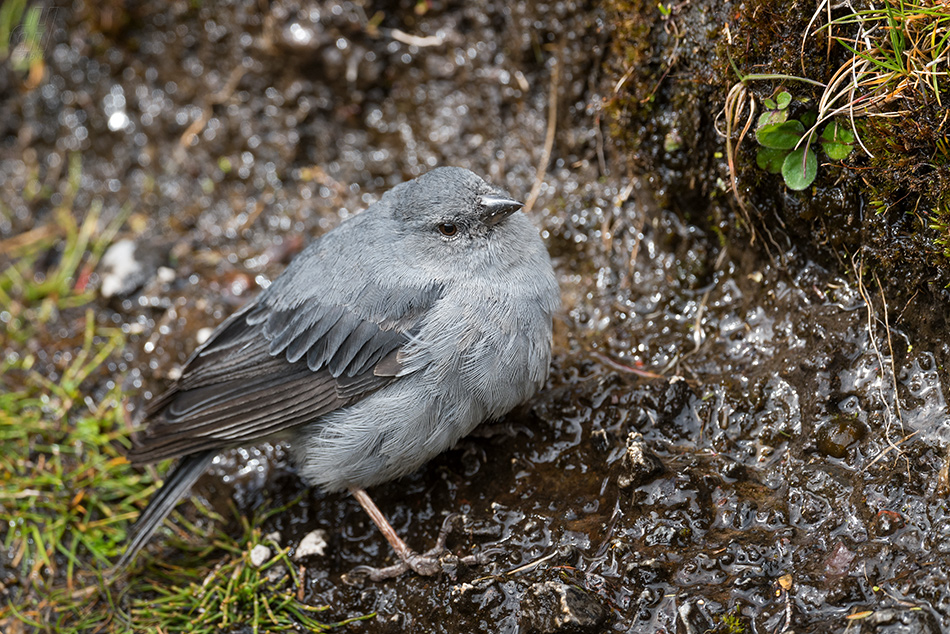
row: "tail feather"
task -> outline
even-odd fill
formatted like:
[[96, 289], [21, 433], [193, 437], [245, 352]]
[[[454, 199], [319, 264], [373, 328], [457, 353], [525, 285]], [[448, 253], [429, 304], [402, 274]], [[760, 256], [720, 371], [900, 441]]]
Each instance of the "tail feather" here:
[[137, 553], [148, 541], [155, 531], [196, 481], [209, 466], [218, 452], [214, 449], [194, 453], [183, 457], [166, 479], [162, 487], [152, 498], [133, 526], [128, 537], [125, 552], [112, 570], [116, 572], [121, 571], [131, 563]]

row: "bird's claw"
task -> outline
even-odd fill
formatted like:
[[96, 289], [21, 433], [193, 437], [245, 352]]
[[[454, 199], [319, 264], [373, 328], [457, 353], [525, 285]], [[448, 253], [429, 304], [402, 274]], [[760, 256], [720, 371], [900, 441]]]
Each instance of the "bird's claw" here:
[[469, 566], [483, 564], [489, 561], [491, 556], [497, 554], [498, 549], [491, 549], [481, 553], [459, 557], [446, 548], [446, 541], [453, 528], [454, 522], [460, 515], [451, 513], [444, 520], [435, 544], [432, 548], [422, 553], [411, 551], [400, 561], [392, 565], [378, 568], [364, 565], [353, 568], [343, 579], [349, 583], [354, 583], [360, 578], [366, 578], [375, 582], [382, 581], [397, 577], [410, 570], [421, 576], [432, 576], [441, 572], [446, 572], [454, 577], [458, 564]]

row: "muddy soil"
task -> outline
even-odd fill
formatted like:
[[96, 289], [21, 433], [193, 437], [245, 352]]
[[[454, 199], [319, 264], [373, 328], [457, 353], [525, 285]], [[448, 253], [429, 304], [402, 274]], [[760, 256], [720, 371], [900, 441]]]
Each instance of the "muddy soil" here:
[[[102, 204], [103, 222], [130, 211], [120, 237], [134, 242], [146, 270], [140, 287], [99, 301], [99, 322], [126, 325], [131, 344], [90, 392], [124, 384], [139, 403], [164, 386], [195, 345], [201, 329], [213, 326], [277, 275], [302, 245], [373, 202], [389, 187], [438, 165], [464, 165], [526, 200], [537, 190], [530, 214], [551, 249], [563, 292], [552, 374], [545, 390], [523, 410], [485, 427], [418, 473], [371, 492], [408, 543], [425, 549], [450, 511], [464, 516], [448, 544], [459, 554], [491, 550], [492, 562], [430, 579], [407, 576], [386, 583], [345, 584], [342, 576], [356, 565], [390, 563], [389, 547], [351, 498], [305, 490], [280, 446], [226, 452], [195, 489], [216, 503], [233, 498], [242, 512], [305, 497], [271, 522], [288, 546], [317, 526], [327, 530], [330, 549], [307, 561], [305, 602], [332, 605], [329, 620], [376, 611], [377, 618], [349, 627], [367, 632], [723, 632], [736, 623], [750, 632], [940, 632], [950, 630], [950, 539], [946, 471], [950, 423], [945, 397], [948, 349], [944, 319], [891, 304], [874, 282], [811, 260], [794, 246], [774, 260], [746, 243], [727, 243], [689, 223], [653, 191], [654, 175], [630, 173], [607, 137], [600, 109], [612, 87], [602, 73], [609, 31], [599, 6], [572, 2], [274, 2], [67, 5], [48, 12], [47, 79], [27, 92], [9, 67], [0, 68], [0, 202], [0, 240], [43, 224], [66, 190], [68, 164], [78, 156], [82, 170], [74, 210]], [[28, 203], [22, 190], [36, 176], [55, 193]], [[37, 370], [55, 376], [55, 358], [38, 351]]]

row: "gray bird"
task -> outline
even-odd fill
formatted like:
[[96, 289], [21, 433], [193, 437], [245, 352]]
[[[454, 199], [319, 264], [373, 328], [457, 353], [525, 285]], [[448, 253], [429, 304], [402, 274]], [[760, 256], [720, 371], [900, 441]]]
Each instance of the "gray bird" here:
[[559, 290], [545, 246], [518, 202], [466, 169], [444, 167], [393, 188], [375, 204], [310, 244], [263, 293], [229, 318], [190, 356], [179, 379], [146, 406], [146, 436], [129, 454], [130, 461], [140, 463], [181, 458], [134, 525], [118, 569], [124, 568], [222, 449], [267, 440], [287, 440], [302, 479], [329, 492], [350, 490], [390, 542], [401, 561], [391, 567], [367, 571], [373, 579], [389, 578], [410, 569], [425, 576], [439, 571], [447, 526], [434, 549], [420, 555], [401, 540], [363, 489], [409, 474], [471, 432], [481, 422], [499, 417], [530, 398], [546, 381], [551, 357], [552, 318], [560, 303]]

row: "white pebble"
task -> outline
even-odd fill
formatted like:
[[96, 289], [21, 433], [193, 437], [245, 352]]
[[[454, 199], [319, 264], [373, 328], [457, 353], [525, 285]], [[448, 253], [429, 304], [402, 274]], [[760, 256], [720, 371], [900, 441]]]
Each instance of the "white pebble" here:
[[213, 328], [205, 327], [198, 330], [196, 334], [196, 341], [199, 346], [205, 343], [214, 331]]
[[270, 559], [272, 553], [270, 548], [262, 544], [258, 544], [250, 551], [250, 562], [253, 567], [258, 568]]
[[326, 531], [321, 529], [317, 529], [307, 534], [301, 541], [295, 551], [293, 558], [296, 561], [315, 554], [320, 556], [324, 555], [325, 550], [328, 544], [326, 540]]
[[103, 271], [100, 292], [103, 297], [108, 298], [120, 293], [132, 290], [126, 287], [131, 285], [130, 279], [142, 273], [142, 266], [135, 258], [136, 244], [131, 240], [120, 240], [110, 246], [101, 259], [100, 264]]
[[164, 283], [170, 283], [175, 280], [176, 276], [175, 270], [169, 267], [162, 266], [158, 268], [156, 276], [159, 282]]

